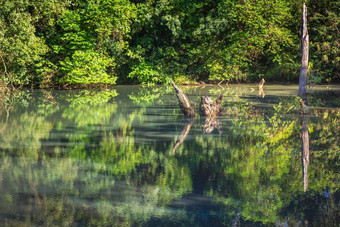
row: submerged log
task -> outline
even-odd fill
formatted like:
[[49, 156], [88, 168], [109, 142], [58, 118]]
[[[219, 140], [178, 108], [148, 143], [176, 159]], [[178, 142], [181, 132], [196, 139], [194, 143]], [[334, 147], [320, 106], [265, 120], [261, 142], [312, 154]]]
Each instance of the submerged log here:
[[170, 80], [172, 84], [175, 89], [177, 98], [178, 98], [179, 102], [180, 109], [181, 109], [185, 116], [186, 117], [192, 118], [195, 117], [195, 112], [191, 105], [189, 100], [187, 97], [177, 85], [170, 79]]
[[299, 87], [298, 94], [305, 104], [307, 104], [307, 78], [308, 68], [309, 48], [309, 37], [307, 27], [307, 8], [305, 3], [304, 2], [303, 7], [302, 25], [301, 32], [301, 53], [302, 51], [301, 67], [299, 81]]

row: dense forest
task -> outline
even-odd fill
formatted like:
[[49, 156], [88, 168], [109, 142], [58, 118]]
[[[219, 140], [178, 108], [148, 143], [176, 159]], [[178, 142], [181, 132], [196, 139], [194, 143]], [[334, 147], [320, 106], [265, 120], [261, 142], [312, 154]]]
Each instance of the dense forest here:
[[[146, 84], [161, 84], [166, 82], [169, 77], [180, 83], [186, 81], [219, 81], [223, 80], [242, 81], [257, 81], [261, 78], [278, 81], [297, 81], [301, 59], [300, 46], [300, 38], [302, 1], [286, 0], [180, 0], [57, 0], [0, 0], [0, 84], [5, 85], [38, 85], [43, 87], [59, 84], [129, 84], [133, 83]], [[310, 38], [310, 46], [309, 77], [313, 83], [335, 81], [340, 79], [339, 58], [339, 16], [340, 2], [335, 0], [308, 0], [308, 26]]]

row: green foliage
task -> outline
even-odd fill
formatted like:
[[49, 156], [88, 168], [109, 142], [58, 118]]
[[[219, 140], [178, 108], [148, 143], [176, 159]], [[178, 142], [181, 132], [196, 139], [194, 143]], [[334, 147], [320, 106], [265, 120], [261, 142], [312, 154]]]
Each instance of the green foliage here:
[[45, 31], [46, 27], [55, 25], [55, 18], [59, 16], [65, 9], [70, 4], [70, 0], [56, 1], [41, 0], [25, 1], [16, 0], [12, 1], [6, 0], [2, 0], [0, 5], [0, 62], [0, 80], [7, 84], [12, 84], [16, 85], [25, 84], [36, 82], [36, 64], [42, 62], [46, 61], [44, 55], [50, 51], [43, 35], [39, 32]]
[[35, 62], [42, 60], [41, 56], [48, 51], [43, 39], [35, 35], [36, 29], [33, 23], [35, 18], [29, 13], [30, 4], [26, 1], [1, 1], [0, 12], [0, 58], [1, 63], [0, 67], [1, 73], [1, 80], [6, 84], [13, 84], [17, 85], [22, 84], [27, 84], [32, 82], [33, 73], [32, 70]]
[[166, 81], [166, 77], [153, 68], [153, 66], [147, 63], [143, 62], [133, 67], [131, 72], [129, 73], [128, 77], [134, 79], [135, 79], [141, 84], [149, 84], [147, 85], [159, 84], [163, 83]]
[[131, 20], [134, 18], [134, 5], [125, 0], [119, 0], [111, 1], [107, 1], [80, 3], [75, 10], [68, 10], [59, 17], [58, 22], [58, 26], [62, 27], [62, 32], [57, 32], [57, 39], [50, 43], [55, 57], [61, 58], [59, 68], [61, 72], [59, 83], [75, 83], [88, 84], [96, 83], [115, 84], [117, 77], [117, 62], [125, 61], [121, 53], [128, 48], [128, 44], [126, 40], [129, 37]]
[[[2, 84], [37, 84], [45, 86], [61, 83], [123, 83], [160, 84], [166, 83], [166, 77], [183, 77], [192, 80], [257, 80], [261, 77], [277, 80], [297, 80], [299, 74], [301, 55], [300, 50], [301, 4], [291, 0], [257, 0], [253, 1], [225, 0], [221, 1], [205, 0], [197, 2], [193, 0], [183, 1], [168, 0], [154, 1], [110, 0], [92, 1], [74, 0], [50, 1], [44, 0], [18, 1], [1, 0], [0, 13], [0, 68]], [[339, 79], [339, 1], [307, 1], [308, 13], [308, 25], [310, 37], [310, 83], [329, 82]]]
[[[212, 54], [213, 58], [212, 63], [217, 62], [220, 70], [216, 75], [224, 75], [221, 72], [227, 73], [221, 79], [234, 79], [232, 78], [246, 79], [246, 75], [259, 72], [269, 75], [274, 64], [276, 69], [282, 71], [281, 67], [292, 62], [292, 57], [284, 53], [296, 46], [297, 40], [294, 41], [292, 32], [287, 27], [290, 25], [286, 22], [291, 20], [291, 16], [289, 13], [289, 4], [285, 1], [263, 1], [259, 0], [254, 2], [246, 1], [238, 3], [235, 1], [225, 1], [219, 4], [218, 11], [219, 18], [213, 19], [214, 15], [209, 18], [209, 22], [212, 30], [215, 26], [223, 27], [214, 32], [216, 37], [219, 41], [216, 40], [217, 55]], [[197, 31], [199, 33], [206, 34], [207, 32], [205, 28]], [[217, 72], [214, 69], [216, 64], [212, 64], [212, 71]], [[281, 72], [281, 74], [286, 74], [292, 72]], [[228, 33], [223, 38], [222, 33]], [[216, 77], [213, 72], [212, 79]]]
[[106, 103], [110, 100], [118, 95], [119, 94], [115, 91], [117, 90], [112, 90], [94, 91], [85, 90], [78, 93], [81, 93], [79, 94], [71, 95], [73, 96], [67, 100], [73, 104], [71, 105], [88, 104], [95, 104]]
[[90, 51], [75, 51], [71, 59], [67, 57], [65, 60], [60, 62], [61, 69], [66, 75], [61, 80], [62, 83], [79, 84], [94, 84], [98, 83], [107, 84], [115, 84], [117, 77], [115, 76], [111, 76], [106, 72], [108, 71], [107, 67], [114, 67], [115, 65], [112, 59], [100, 55], [99, 53]]
[[312, 71], [312, 78], [314, 83], [319, 83], [318, 79], [321, 78], [328, 83], [333, 79], [340, 78], [340, 56], [339, 58], [340, 49], [339, 30], [338, 30], [340, 23], [340, 3], [337, 1], [308, 1], [309, 18], [309, 31], [311, 42], [311, 52], [313, 53], [311, 56], [311, 62], [313, 66]]

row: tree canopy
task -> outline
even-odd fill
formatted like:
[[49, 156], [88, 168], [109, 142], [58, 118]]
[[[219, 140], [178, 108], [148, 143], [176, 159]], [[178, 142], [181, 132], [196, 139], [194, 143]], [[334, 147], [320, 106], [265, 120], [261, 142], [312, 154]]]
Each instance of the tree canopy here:
[[[300, 35], [302, 3], [290, 0], [205, 0], [201, 1], [189, 0], [144, 0], [64, 0], [60, 1], [52, 0], [0, 0], [0, 69], [1, 83], [17, 85], [28, 84], [46, 85], [61, 84], [90, 84], [99, 83], [104, 84], [127, 83], [158, 84], [166, 82], [167, 76], [179, 81], [235, 80], [250, 81], [262, 78], [277, 80], [297, 80], [300, 62]], [[308, 0], [307, 4], [311, 51], [309, 64], [310, 78], [313, 82], [328, 82], [339, 79], [339, 2], [334, 0]]]

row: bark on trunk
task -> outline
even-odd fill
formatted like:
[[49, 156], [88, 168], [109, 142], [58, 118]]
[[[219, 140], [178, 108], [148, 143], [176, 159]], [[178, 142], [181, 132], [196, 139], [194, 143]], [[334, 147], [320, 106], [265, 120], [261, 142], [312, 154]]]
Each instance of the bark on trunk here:
[[299, 89], [298, 94], [305, 104], [307, 104], [307, 92], [306, 94], [307, 88], [307, 79], [308, 67], [309, 47], [309, 37], [307, 27], [307, 8], [304, 2], [303, 7], [302, 25], [301, 32], [301, 50], [302, 54], [301, 67], [299, 81]]
[[180, 108], [186, 117], [192, 118], [195, 117], [195, 112], [191, 105], [189, 100], [187, 97], [177, 85], [170, 79], [170, 80], [172, 84], [175, 89], [177, 98], [178, 98], [179, 102]]
[[221, 94], [219, 94], [217, 98], [215, 104], [209, 96], [201, 96], [201, 100], [199, 110], [200, 116], [207, 117], [214, 117], [219, 115], [220, 117], [222, 114], [222, 101], [223, 95]]
[[[200, 116], [208, 116], [206, 117], [220, 116], [223, 114], [222, 105], [222, 98], [223, 98], [222, 94], [219, 94], [216, 100], [215, 104], [209, 96], [202, 96], [199, 110]], [[170, 79], [170, 81], [175, 89], [177, 98], [178, 98], [180, 108], [186, 117], [190, 118], [194, 118], [195, 116], [195, 111], [193, 107], [192, 107], [188, 98], [187, 97], [177, 85]]]

